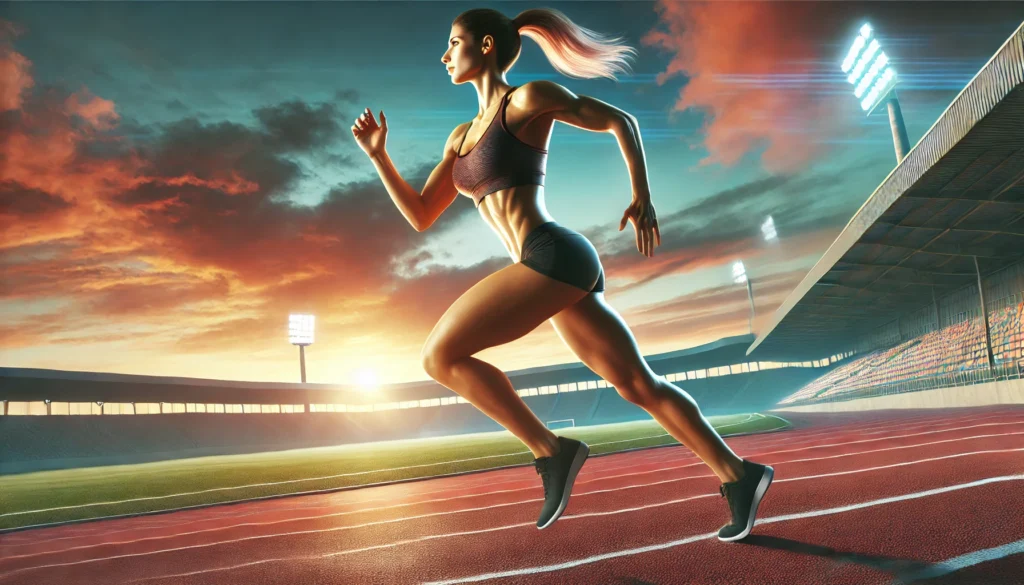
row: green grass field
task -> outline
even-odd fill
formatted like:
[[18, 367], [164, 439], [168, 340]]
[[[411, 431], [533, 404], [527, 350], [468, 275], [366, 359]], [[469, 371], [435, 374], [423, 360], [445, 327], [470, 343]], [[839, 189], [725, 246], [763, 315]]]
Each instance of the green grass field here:
[[[86, 468], [0, 476], [0, 530], [76, 520], [228, 502], [264, 496], [324, 490], [531, 463], [534, 456], [509, 432], [490, 433], [237, 455], [194, 458], [152, 463]], [[591, 455], [677, 443], [653, 420], [607, 425], [556, 429], [556, 434], [586, 441], [591, 447]], [[770, 415], [746, 414], [707, 418], [723, 436], [788, 429], [788, 421]]]

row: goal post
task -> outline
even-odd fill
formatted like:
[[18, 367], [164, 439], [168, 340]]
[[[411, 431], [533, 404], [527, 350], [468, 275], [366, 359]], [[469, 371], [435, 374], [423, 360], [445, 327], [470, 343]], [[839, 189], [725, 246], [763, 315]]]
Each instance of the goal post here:
[[570, 428], [575, 427], [574, 419], [570, 418], [568, 419], [564, 419], [549, 421], [545, 422], [548, 428], [553, 430], [559, 428]]

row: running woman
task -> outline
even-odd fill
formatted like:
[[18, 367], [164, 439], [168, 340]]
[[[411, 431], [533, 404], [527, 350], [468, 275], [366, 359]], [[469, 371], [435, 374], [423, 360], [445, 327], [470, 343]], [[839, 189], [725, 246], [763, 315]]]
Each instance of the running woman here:
[[627, 72], [627, 59], [636, 50], [578, 25], [554, 9], [529, 9], [512, 19], [490, 8], [465, 11], [454, 20], [442, 61], [453, 84], [472, 84], [480, 106], [476, 118], [453, 129], [445, 144], [440, 161], [419, 193], [403, 179], [386, 151], [387, 119], [382, 110], [378, 121], [367, 107], [350, 129], [358, 145], [369, 156], [395, 205], [417, 232], [427, 230], [461, 193], [472, 198], [480, 214], [501, 241], [515, 263], [492, 274], [470, 288], [445, 312], [428, 336], [421, 353], [423, 368], [433, 379], [459, 395], [519, 438], [533, 452], [536, 472], [541, 476], [545, 498], [537, 524], [540, 530], [554, 523], [566, 508], [575, 478], [590, 452], [586, 443], [553, 434], [529, 408], [500, 369], [473, 356], [480, 351], [519, 339], [549, 319], [561, 339], [585, 365], [614, 387], [623, 398], [643, 408], [673, 437], [697, 454], [721, 480], [720, 494], [727, 499], [732, 520], [718, 531], [720, 541], [740, 540], [750, 533], [759, 504], [773, 477], [773, 468], [739, 458], [705, 419], [691, 396], [650, 369], [622, 317], [604, 300], [604, 271], [595, 247], [583, 235], [557, 223], [546, 209], [544, 185], [548, 142], [556, 121], [592, 131], [610, 133], [616, 137], [631, 177], [632, 200], [622, 216], [619, 231], [632, 222], [638, 251], [648, 258], [662, 241], [648, 183], [644, 151], [635, 117], [591, 96], [578, 96], [555, 82], [538, 80], [511, 87], [505, 76], [520, 55], [522, 35], [534, 39], [557, 71], [575, 78], [615, 77], [615, 72]]

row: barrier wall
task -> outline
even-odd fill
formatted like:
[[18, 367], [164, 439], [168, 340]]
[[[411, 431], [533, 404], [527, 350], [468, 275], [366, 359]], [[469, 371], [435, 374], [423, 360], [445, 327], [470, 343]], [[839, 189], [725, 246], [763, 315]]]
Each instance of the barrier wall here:
[[862, 411], [888, 409], [912, 409], [966, 407], [1006, 404], [1024, 404], [1024, 379], [1011, 380], [896, 394], [838, 402], [833, 402], [773, 409], [771, 412], [820, 412], [824, 413]]

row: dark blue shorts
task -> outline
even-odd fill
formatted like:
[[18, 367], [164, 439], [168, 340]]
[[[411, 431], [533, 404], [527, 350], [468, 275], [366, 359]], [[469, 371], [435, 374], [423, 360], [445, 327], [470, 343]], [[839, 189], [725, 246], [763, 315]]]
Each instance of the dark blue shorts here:
[[604, 292], [604, 272], [597, 251], [585, 236], [553, 221], [539, 225], [530, 232], [525, 239], [521, 253], [521, 263], [553, 279], [570, 284], [588, 292]]

